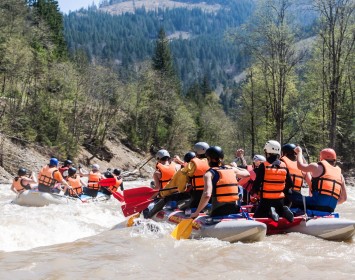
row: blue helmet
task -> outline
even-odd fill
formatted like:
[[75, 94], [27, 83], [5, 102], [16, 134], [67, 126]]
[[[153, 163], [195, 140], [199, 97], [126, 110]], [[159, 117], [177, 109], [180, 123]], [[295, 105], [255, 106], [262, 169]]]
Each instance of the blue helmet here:
[[58, 162], [59, 163], [57, 158], [51, 158], [49, 164], [50, 165], [54, 166], [58, 166]]

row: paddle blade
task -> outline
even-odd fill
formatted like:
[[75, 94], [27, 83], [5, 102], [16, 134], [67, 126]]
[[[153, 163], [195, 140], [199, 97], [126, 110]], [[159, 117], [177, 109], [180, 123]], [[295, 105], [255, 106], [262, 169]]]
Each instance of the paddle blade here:
[[137, 213], [137, 214], [130, 217], [127, 222], [126, 226], [128, 227], [132, 227], [134, 225], [134, 221], [135, 219], [140, 217], [140, 213]]
[[151, 200], [147, 200], [142, 202], [136, 203], [127, 203], [121, 206], [122, 211], [125, 217], [127, 217], [140, 212], [147, 208], [150, 203], [154, 201], [152, 198]]
[[192, 231], [192, 227], [193, 219], [184, 219], [186, 220], [182, 220], [175, 228], [171, 234], [172, 237], [178, 240], [183, 239], [188, 239], [190, 236]]
[[112, 191], [111, 194], [112, 192], [113, 197], [117, 199], [118, 201], [122, 203], [123, 202], [125, 202], [124, 198], [120, 193]]
[[149, 187], [138, 187], [140, 188], [136, 188], [128, 189], [123, 191], [124, 201], [127, 203], [138, 203], [144, 201], [151, 198], [152, 196], [153, 195], [159, 191], [157, 190], [155, 190]]
[[116, 183], [116, 179], [114, 178], [107, 178], [100, 180], [98, 183], [99, 185], [103, 187], [114, 186]]

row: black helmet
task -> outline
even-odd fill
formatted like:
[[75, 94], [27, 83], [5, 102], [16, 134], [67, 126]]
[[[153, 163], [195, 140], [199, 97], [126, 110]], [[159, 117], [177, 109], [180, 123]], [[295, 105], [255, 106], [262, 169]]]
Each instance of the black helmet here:
[[184, 161], [186, 162], [190, 162], [191, 160], [192, 159], [196, 157], [196, 154], [193, 152], [189, 152], [185, 154], [184, 157]]
[[284, 145], [283, 144], [281, 151], [283, 152], [281, 153], [288, 154], [294, 154], [294, 149], [297, 147], [295, 146], [297, 145], [288, 143]]
[[210, 146], [206, 151], [206, 157], [210, 157], [212, 159], [219, 160], [224, 158], [224, 153], [221, 147], [217, 146]]
[[113, 170], [113, 174], [117, 176], [119, 176], [121, 174], [121, 170], [116, 168]]
[[73, 164], [72, 161], [67, 159], [67, 160], [64, 161], [64, 166], [72, 165]]
[[104, 177], [107, 178], [114, 178], [114, 177], [110, 171], [106, 171], [104, 174]]
[[18, 172], [18, 176], [23, 176], [27, 174], [27, 170], [24, 168], [19, 168]]
[[68, 170], [68, 174], [69, 176], [73, 176], [77, 171], [76, 168], [72, 167], [71, 166]]

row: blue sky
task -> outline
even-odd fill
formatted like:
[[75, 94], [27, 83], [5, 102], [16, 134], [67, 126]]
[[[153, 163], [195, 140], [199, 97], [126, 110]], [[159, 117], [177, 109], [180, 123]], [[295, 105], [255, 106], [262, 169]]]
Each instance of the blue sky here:
[[93, 3], [95, 3], [97, 6], [100, 1], [101, 0], [57, 0], [59, 5], [60, 10], [64, 13], [68, 13], [70, 9], [72, 11], [77, 10], [83, 7], [86, 8], [92, 4]]

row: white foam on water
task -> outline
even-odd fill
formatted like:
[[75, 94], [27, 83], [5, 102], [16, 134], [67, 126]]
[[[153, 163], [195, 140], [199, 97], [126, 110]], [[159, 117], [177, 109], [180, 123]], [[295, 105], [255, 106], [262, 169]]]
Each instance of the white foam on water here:
[[[120, 211], [120, 205], [118, 201], [112, 198], [108, 202], [86, 203], [81, 203], [58, 205], [50, 205], [43, 207], [27, 207], [11, 204], [9, 200], [1, 200], [2, 207], [2, 215], [0, 215], [0, 251], [9, 251], [26, 250], [37, 247], [69, 242], [82, 238], [95, 235], [111, 228], [116, 224], [125, 219]], [[1, 197], [6, 199], [6, 196]]]

